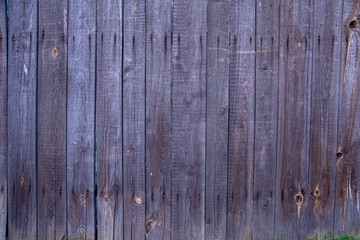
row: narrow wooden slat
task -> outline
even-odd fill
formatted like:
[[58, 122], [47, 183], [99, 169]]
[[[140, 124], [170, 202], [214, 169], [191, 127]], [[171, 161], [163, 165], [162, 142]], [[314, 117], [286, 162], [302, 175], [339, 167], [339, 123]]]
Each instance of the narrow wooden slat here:
[[67, 195], [68, 235], [68, 239], [95, 239], [95, 219], [94, 167], [94, 131], [95, 99], [95, 59], [96, 25], [96, 0], [85, 1], [79, 0], [69, 1], [68, 48], [68, 74], [67, 109]]
[[206, 239], [226, 239], [226, 218], [227, 196], [227, 170], [228, 148], [228, 129], [229, 73], [229, 1], [225, 0], [221, 1], [209, 1], [207, 11], [207, 24], [208, 28], [207, 45], [207, 87], [206, 142], [206, 188], [205, 211], [205, 235]]
[[340, 67], [340, 56], [342, 1], [317, 0], [314, 6], [314, 18], [313, 57], [311, 97], [311, 107], [309, 161], [309, 183], [308, 192], [310, 200], [309, 212], [311, 213], [307, 218], [307, 233], [310, 235], [316, 235], [319, 237], [332, 236], [333, 228], [335, 185], [337, 130], [339, 85]]
[[[342, 25], [341, 35], [342, 39], [341, 44], [341, 74], [338, 80], [339, 86], [339, 104], [337, 153], [336, 189], [335, 202], [334, 227], [334, 234], [336, 238], [343, 235], [359, 236], [360, 232], [359, 195], [360, 183], [359, 177], [360, 167], [360, 110], [359, 106], [360, 100], [360, 65], [359, 52], [360, 48], [359, 19], [359, 0], [345, 0], [343, 3], [343, 12], [342, 23], [338, 28]], [[332, 153], [331, 157], [335, 156], [333, 150]], [[332, 107], [332, 112], [336, 109]]]
[[145, 1], [133, 1], [124, 1], [124, 33], [123, 42], [124, 46], [123, 73], [123, 155], [124, 167], [123, 171], [124, 177], [124, 239], [145, 239]]
[[244, 1], [230, 1], [230, 18], [229, 22], [230, 26], [230, 87], [229, 144], [227, 205], [227, 239], [251, 239], [252, 235], [252, 215], [253, 201], [252, 197], [253, 189], [253, 161], [254, 139], [255, 81], [255, 2], [250, 0]]
[[156, 0], [147, 2], [146, 11], [146, 115], [146, 238], [155, 240], [166, 239], [170, 239], [170, 217], [171, 211], [170, 207], [171, 199], [170, 179], [171, 121], [170, 108], [171, 74], [170, 70], [171, 64], [171, 1]]
[[97, 177], [97, 223], [98, 239], [123, 239], [123, 199], [122, 156], [122, 78], [121, 74], [122, 58], [122, 6], [123, 2], [120, 0], [114, 1], [108, 0], [98, 1], [97, 30], [97, 47], [96, 114], [96, 123]]
[[5, 1], [1, 1], [0, 4], [0, 117], [1, 115], [0, 122], [0, 239], [5, 239], [6, 232], [7, 210], [7, 186], [8, 188], [7, 179], [7, 96], [7, 42], [7, 29], [6, 10]]
[[36, 179], [36, 85], [37, 63], [37, 1], [33, 0], [27, 1], [8, 1], [8, 79], [12, 79], [8, 87], [8, 183], [9, 187], [8, 192], [8, 229], [9, 239], [36, 239], [37, 235], [37, 210], [36, 196], [37, 192]]
[[38, 198], [39, 202], [38, 213], [38, 223], [40, 227], [38, 229], [38, 239], [62, 239], [67, 235], [66, 228], [66, 106], [67, 66], [67, 17], [67, 1], [63, 0], [56, 0], [46, 1], [40, 0], [39, 3], [38, 68], [38, 118], [37, 127], [38, 131], [37, 138], [38, 164]]
[[275, 239], [306, 239], [306, 223], [310, 199], [308, 195], [308, 174], [310, 129], [309, 125], [310, 115], [310, 106], [312, 54], [311, 50], [312, 46], [312, 34], [313, 5], [312, 1], [290, 1], [286, 0], [281, 2], [280, 9], [280, 46], [279, 69], [280, 73], [279, 82], [279, 103], [278, 136], [277, 180], [275, 202], [276, 200]]
[[205, 190], [205, 141], [206, 119], [206, 30], [207, 21], [206, 17], [207, 1], [203, 0], [198, 1], [193, 0], [187, 1], [175, 0], [173, 3], [173, 27], [172, 50], [172, 110], [171, 114], [172, 124], [172, 178], [172, 189], [171, 200], [172, 204], [171, 219], [171, 239], [200, 239], [204, 238]]
[[257, 1], [256, 12], [256, 61], [255, 108], [255, 125], [254, 168], [254, 191], [252, 196], [254, 200], [253, 221], [254, 226], [253, 239], [266, 239], [274, 237], [274, 227], [276, 175], [277, 133], [278, 94], [279, 74], [279, 9], [278, 0], [271, 0], [269, 1]]

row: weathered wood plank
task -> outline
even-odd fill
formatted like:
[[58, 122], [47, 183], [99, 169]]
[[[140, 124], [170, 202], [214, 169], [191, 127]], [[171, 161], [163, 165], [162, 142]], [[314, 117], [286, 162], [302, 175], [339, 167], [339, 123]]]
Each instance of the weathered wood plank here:
[[204, 238], [205, 182], [205, 141], [206, 119], [206, 22], [206, 17], [207, 1], [203, 0], [199, 1], [186, 1], [175, 0], [173, 4], [172, 73], [172, 109], [171, 113], [172, 125], [172, 193], [171, 199], [172, 205], [172, 213], [171, 226], [172, 230], [171, 239], [200, 239]]
[[1, 1], [0, 4], [0, 117], [1, 115], [0, 122], [0, 239], [5, 239], [6, 232], [7, 210], [7, 189], [8, 185], [7, 180], [7, 102], [8, 104], [7, 88], [7, 29], [6, 8], [5, 1]]
[[314, 2], [314, 17], [313, 57], [311, 97], [311, 107], [309, 159], [309, 183], [308, 192], [310, 200], [309, 204], [309, 214], [307, 218], [307, 233], [321, 237], [329, 235], [332, 236], [333, 228], [335, 185], [337, 132], [339, 82], [340, 70], [341, 23], [342, 9], [342, 1], [320, 0]]
[[88, 1], [77, 0], [73, 1], [69, 1], [68, 48], [68, 82], [67, 105], [67, 183], [68, 239], [95, 239], [95, 220], [94, 166], [94, 132], [95, 100], [95, 64], [96, 20], [96, 0], [90, 0]]
[[8, 1], [8, 79], [12, 79], [8, 87], [8, 183], [9, 187], [8, 192], [8, 234], [9, 239], [36, 239], [37, 235], [37, 207], [36, 196], [37, 192], [36, 179], [36, 86], [37, 64], [37, 1], [33, 0], [26, 1]]
[[227, 197], [227, 171], [228, 149], [228, 125], [229, 93], [229, 1], [224, 0], [220, 1], [209, 1], [207, 11], [207, 58], [207, 90], [206, 139], [206, 184], [205, 217], [205, 235], [206, 239], [226, 239], [226, 219]]
[[170, 97], [171, 88], [171, 0], [155, 0], [147, 2], [146, 11], [146, 117], [146, 238], [155, 240], [166, 239], [170, 239], [170, 217], [171, 211], [170, 204], [171, 199], [170, 172], [171, 128], [171, 95]]
[[279, 71], [280, 75], [279, 80], [279, 102], [278, 131], [277, 180], [275, 202], [276, 200], [275, 239], [306, 239], [306, 228], [307, 208], [309, 204], [308, 189], [307, 185], [308, 181], [309, 146], [310, 130], [309, 124], [310, 116], [311, 72], [312, 63], [311, 59], [312, 37], [311, 32], [312, 28], [313, 10], [313, 5], [312, 1], [282, 1], [280, 7], [280, 44]]
[[230, 1], [230, 18], [229, 22], [230, 26], [230, 87], [229, 144], [228, 174], [227, 213], [227, 239], [249, 239], [252, 237], [253, 179], [254, 122], [255, 98], [255, 6], [255, 1], [247, 0], [245, 1]]
[[[359, 177], [360, 165], [360, 110], [359, 106], [360, 100], [360, 60], [359, 52], [360, 48], [359, 17], [359, 0], [345, 0], [343, 4], [343, 13], [342, 22], [340, 26], [342, 26], [341, 35], [342, 40], [341, 43], [341, 74], [338, 80], [339, 85], [339, 104], [337, 154], [336, 188], [335, 203], [334, 226], [334, 236], [348, 235], [359, 236], [360, 230], [359, 197], [360, 181]], [[332, 151], [331, 157], [334, 157], [334, 151]]]
[[124, 239], [145, 239], [145, 129], [145, 32], [145, 1], [124, 1], [124, 33], [123, 42], [124, 46], [123, 73], [123, 153], [124, 168], [123, 170], [124, 176]]
[[97, 29], [97, 59], [96, 102], [96, 135], [97, 165], [97, 237], [100, 239], [123, 239], [123, 203], [122, 150], [122, 75], [121, 69], [122, 63], [122, 7], [123, 1], [119, 0], [115, 1], [105, 0], [98, 2]]
[[254, 200], [253, 215], [253, 222], [254, 226], [253, 239], [266, 239], [274, 237], [274, 231], [276, 175], [277, 137], [277, 128], [279, 69], [279, 11], [278, 0], [270, 0], [268, 1], [257, 1], [256, 12], [256, 60], [255, 107], [255, 130], [254, 163], [254, 191], [252, 196]]
[[38, 131], [37, 138], [38, 165], [38, 221], [39, 226], [38, 233], [38, 239], [62, 239], [67, 235], [66, 216], [66, 106], [67, 68], [67, 17], [67, 1], [63, 0], [53, 0], [49, 1], [39, 0], [39, 22], [38, 26], [39, 30], [38, 41], [38, 108], [37, 127]]

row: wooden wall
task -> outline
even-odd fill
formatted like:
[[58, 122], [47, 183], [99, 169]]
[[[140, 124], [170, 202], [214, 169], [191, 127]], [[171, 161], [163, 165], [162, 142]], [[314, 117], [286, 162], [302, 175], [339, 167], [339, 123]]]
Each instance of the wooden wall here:
[[360, 175], [360, 0], [96, 0], [2, 0], [0, 4], [0, 239], [180, 239], [328, 239], [346, 236], [360, 237], [360, 218], [359, 205]]

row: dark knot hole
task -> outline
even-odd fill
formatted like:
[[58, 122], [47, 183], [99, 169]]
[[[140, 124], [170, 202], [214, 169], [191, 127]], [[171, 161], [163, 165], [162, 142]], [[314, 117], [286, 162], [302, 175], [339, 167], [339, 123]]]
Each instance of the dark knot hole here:
[[354, 19], [350, 21], [349, 26], [350, 29], [355, 29], [358, 25], [358, 20], [356, 19]]

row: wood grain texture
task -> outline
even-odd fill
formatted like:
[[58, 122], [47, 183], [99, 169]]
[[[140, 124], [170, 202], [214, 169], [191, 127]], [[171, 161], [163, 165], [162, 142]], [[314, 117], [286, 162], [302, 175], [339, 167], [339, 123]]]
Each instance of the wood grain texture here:
[[37, 207], [36, 196], [37, 192], [36, 177], [36, 97], [37, 53], [37, 12], [38, 6], [36, 0], [30, 0], [26, 1], [8, 1], [8, 79], [12, 79], [8, 87], [8, 183], [9, 187], [8, 192], [8, 235], [9, 239], [36, 239], [37, 235]]
[[66, 216], [66, 101], [67, 71], [67, 1], [63, 0], [60, 1], [56, 0], [47, 1], [39, 0], [39, 22], [38, 26], [39, 30], [38, 41], [38, 89], [37, 126], [38, 132], [37, 136], [38, 168], [37, 174], [38, 180], [38, 223], [40, 227], [38, 229], [38, 239], [62, 239], [67, 235]]
[[311, 1], [282, 1], [280, 8], [280, 25], [279, 88], [279, 102], [278, 129], [277, 180], [275, 202], [276, 200], [275, 239], [306, 239], [306, 228], [307, 212], [310, 201], [308, 194], [308, 174], [309, 152], [310, 127], [309, 123], [310, 119], [310, 108], [312, 53], [312, 32], [313, 6]]
[[95, 213], [94, 172], [94, 143], [95, 101], [95, 58], [96, 36], [96, 0], [90, 0], [88, 1], [76, 0], [74, 1], [69, 1], [68, 26], [68, 74], [67, 109], [67, 183], [68, 239], [95, 239]]
[[155, 0], [147, 2], [146, 11], [146, 238], [155, 240], [166, 239], [170, 239], [171, 192], [170, 171], [171, 129], [171, 100], [170, 96], [171, 88], [171, 1]]
[[8, 84], [7, 79], [7, 27], [6, 10], [5, 1], [1, 1], [0, 4], [0, 116], [2, 116], [0, 119], [0, 239], [5, 239], [6, 232], [7, 210], [7, 190], [8, 186], [7, 181], [7, 102], [8, 104], [7, 88]]
[[318, 239], [360, 235], [359, 193], [360, 145], [360, 18], [360, 0], [313, 0], [305, 1], [283, 0], [128, 0], [6, 0], [0, 2], [0, 239], [234, 239]]
[[124, 192], [124, 239], [145, 239], [145, 130], [145, 53], [145, 1], [135, 1], [124, 1], [124, 38], [123, 42], [124, 46], [123, 73], [123, 130]]
[[[360, 45], [360, 34], [358, 25], [359, 9], [359, 0], [345, 0], [343, 4], [343, 11], [342, 24], [338, 27], [342, 26], [341, 34], [341, 74], [338, 80], [339, 86], [339, 99], [338, 132], [336, 170], [336, 188], [334, 222], [334, 237], [345, 235], [343, 234], [358, 236], [360, 232], [359, 195], [360, 182], [359, 178], [360, 164], [360, 111], [359, 107], [360, 99], [360, 73], [359, 69], [360, 65], [359, 55]], [[334, 157], [334, 151], [332, 151], [332, 157]]]
[[96, 144], [97, 158], [96, 162], [97, 176], [97, 235], [98, 239], [123, 239], [123, 209], [122, 144], [122, 74], [121, 70], [122, 62], [122, 7], [123, 1], [120, 0], [114, 1], [107, 0], [98, 2], [97, 29], [97, 48], [96, 113]]
[[255, 5], [254, 1], [246, 0], [248, 1], [230, 1], [230, 18], [229, 22], [230, 28], [230, 68], [229, 72], [230, 76], [230, 90], [229, 138], [228, 181], [227, 205], [227, 239], [251, 239], [252, 235], [253, 181], [254, 120], [255, 100], [255, 13]]
[[229, 1], [209, 1], [207, 11], [207, 59], [207, 79], [206, 100], [207, 104], [206, 119], [206, 188], [205, 211], [205, 235], [206, 239], [226, 239], [227, 178], [228, 142], [229, 85]]
[[172, 51], [172, 109], [171, 113], [172, 125], [172, 175], [171, 179], [172, 183], [172, 189], [171, 200], [172, 204], [171, 219], [171, 239], [204, 239], [205, 181], [205, 141], [206, 119], [206, 26], [207, 21], [206, 17], [207, 1], [203, 0], [199, 1], [187, 1], [175, 0], [173, 3], [173, 28]]
[[[256, 8], [256, 64], [255, 103], [255, 123], [254, 168], [254, 187], [253, 198], [254, 200], [253, 221], [254, 226], [253, 239], [266, 239], [274, 235], [275, 197], [276, 171], [277, 143], [277, 127], [279, 71], [279, 6], [277, 0], [266, 1], [258, 0]], [[264, 232], [269, 233], [264, 236]]]
[[340, 66], [341, 20], [342, 1], [320, 0], [322, 1], [315, 1], [314, 10], [314, 19], [313, 57], [311, 97], [311, 118], [310, 122], [311, 126], [309, 153], [310, 160], [309, 165], [309, 188], [311, 200], [309, 207], [313, 214], [310, 214], [307, 219], [307, 233], [322, 237], [328, 235], [332, 236], [333, 229], [332, 224], [334, 213], [335, 181], [336, 161], [338, 105]]

